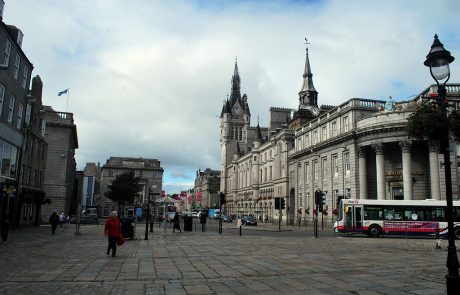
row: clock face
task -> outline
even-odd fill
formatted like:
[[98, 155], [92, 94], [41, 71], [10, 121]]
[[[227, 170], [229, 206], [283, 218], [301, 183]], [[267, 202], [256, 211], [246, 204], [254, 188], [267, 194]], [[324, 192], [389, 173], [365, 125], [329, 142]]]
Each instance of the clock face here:
[[233, 110], [234, 113], [239, 114], [240, 114], [241, 111], [240, 108], [236, 107], [234, 107]]

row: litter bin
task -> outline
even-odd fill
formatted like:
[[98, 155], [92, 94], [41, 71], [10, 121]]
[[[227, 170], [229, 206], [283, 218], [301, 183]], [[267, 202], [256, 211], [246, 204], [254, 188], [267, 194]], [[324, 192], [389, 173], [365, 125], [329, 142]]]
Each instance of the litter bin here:
[[135, 223], [135, 219], [136, 218], [132, 217], [121, 218], [121, 223], [122, 235], [126, 238], [124, 239], [130, 238], [128, 239], [133, 240], [135, 231], [134, 228]]
[[186, 216], [188, 215], [184, 216], [184, 231], [192, 231], [193, 229], [193, 217], [191, 216]]

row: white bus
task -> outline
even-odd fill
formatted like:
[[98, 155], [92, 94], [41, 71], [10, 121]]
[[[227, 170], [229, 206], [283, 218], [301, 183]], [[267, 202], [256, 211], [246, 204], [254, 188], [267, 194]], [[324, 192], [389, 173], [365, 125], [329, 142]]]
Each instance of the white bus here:
[[[346, 233], [361, 233], [366, 234], [370, 237], [378, 237], [384, 235], [408, 235], [421, 236], [425, 235], [434, 236], [438, 227], [441, 236], [446, 236], [448, 231], [446, 209], [446, 201], [428, 200], [380, 200], [358, 199], [341, 199], [338, 210], [338, 218], [334, 225], [335, 232]], [[453, 215], [455, 235], [457, 239], [460, 239], [460, 201], [453, 201]]]

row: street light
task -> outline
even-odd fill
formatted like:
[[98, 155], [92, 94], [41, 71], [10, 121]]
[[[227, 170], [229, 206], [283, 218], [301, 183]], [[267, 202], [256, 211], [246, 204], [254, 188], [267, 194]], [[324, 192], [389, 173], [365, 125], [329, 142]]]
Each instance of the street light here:
[[[451, 180], [451, 169], [449, 143], [449, 134], [448, 131], [441, 141], [441, 147], [444, 156], [446, 192], [448, 231], [448, 252], [446, 264], [448, 271], [446, 278], [447, 294], [456, 294], [460, 288], [459, 266], [460, 266], [456, 251], [454, 230], [453, 217], [452, 183]], [[430, 74], [436, 82], [438, 87], [437, 92], [438, 92], [437, 103], [446, 118], [448, 103], [446, 97], [446, 84], [450, 77], [450, 69], [449, 64], [454, 61], [454, 57], [443, 47], [436, 34], [430, 51], [426, 57], [424, 65], [430, 68]]]
[[150, 201], [151, 193], [151, 189], [149, 186], [148, 190], [147, 201], [147, 210], [146, 219], [145, 232], [145, 236], [144, 240], [148, 240], [148, 230], [150, 215]]

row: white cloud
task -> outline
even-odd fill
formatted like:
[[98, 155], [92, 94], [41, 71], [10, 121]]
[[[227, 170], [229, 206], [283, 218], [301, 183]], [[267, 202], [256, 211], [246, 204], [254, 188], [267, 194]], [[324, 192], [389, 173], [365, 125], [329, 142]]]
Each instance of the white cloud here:
[[[44, 83], [44, 103], [65, 112], [66, 97], [57, 97], [57, 91], [70, 88], [69, 112], [73, 113], [77, 124], [80, 147], [77, 151], [77, 161], [80, 168], [87, 162], [104, 162], [111, 156], [129, 156], [159, 159], [171, 179], [164, 182], [170, 192], [175, 182], [181, 188], [187, 185], [193, 186], [194, 171], [206, 168], [219, 169], [219, 117], [223, 100], [229, 92], [234, 59], [237, 55], [242, 83], [242, 92], [248, 95], [254, 126], [259, 114], [261, 125], [268, 126], [268, 110], [270, 106], [297, 108], [305, 57], [304, 36], [310, 40], [310, 59], [315, 87], [319, 93], [319, 103], [337, 105], [352, 97], [384, 99], [389, 95], [401, 99], [421, 91], [432, 82], [423, 61], [431, 45], [434, 33], [439, 33], [441, 39], [454, 56], [460, 57], [459, 26], [455, 16], [460, 6], [456, 1], [387, 1], [383, 2], [353, 1], [314, 1], [310, 4], [300, 4], [293, 0], [289, 7], [282, 1], [228, 2], [178, 1], [68, 1], [62, 2], [50, 1], [16, 0], [5, 3], [4, 22], [18, 26], [24, 33], [24, 50], [35, 67], [33, 75], [40, 75]], [[452, 82], [460, 81], [460, 62], [452, 63]], [[435, 8], [438, 16], [432, 15]]]

